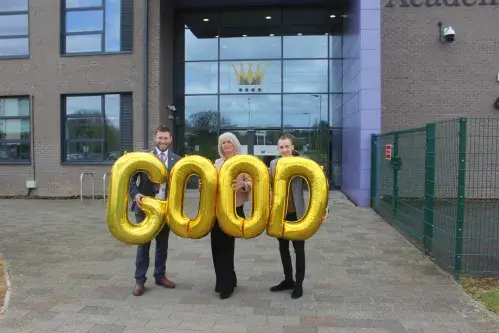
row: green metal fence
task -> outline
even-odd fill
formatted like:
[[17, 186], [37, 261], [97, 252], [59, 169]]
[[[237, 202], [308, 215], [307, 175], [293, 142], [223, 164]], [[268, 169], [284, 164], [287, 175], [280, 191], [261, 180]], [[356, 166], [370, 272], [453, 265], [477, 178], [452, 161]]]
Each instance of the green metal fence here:
[[[405, 237], [432, 257], [438, 265], [459, 279], [462, 274], [478, 276], [499, 276], [499, 118], [460, 118], [459, 119], [430, 123], [424, 127], [373, 135], [372, 144], [371, 207], [381, 216], [397, 228]], [[391, 156], [386, 155], [388, 145], [391, 145]]]

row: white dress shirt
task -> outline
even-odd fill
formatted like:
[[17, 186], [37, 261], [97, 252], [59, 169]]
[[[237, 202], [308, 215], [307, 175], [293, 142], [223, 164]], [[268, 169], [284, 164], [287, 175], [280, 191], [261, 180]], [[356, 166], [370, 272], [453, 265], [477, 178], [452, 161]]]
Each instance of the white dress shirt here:
[[[156, 153], [159, 158], [163, 161], [166, 166], [168, 165], [168, 150], [167, 150], [163, 152], [156, 147]], [[160, 188], [158, 192], [155, 197], [156, 198], [160, 200], [165, 200], [166, 198], [166, 183], [160, 185]], [[164, 156], [160, 155], [163, 154]]]

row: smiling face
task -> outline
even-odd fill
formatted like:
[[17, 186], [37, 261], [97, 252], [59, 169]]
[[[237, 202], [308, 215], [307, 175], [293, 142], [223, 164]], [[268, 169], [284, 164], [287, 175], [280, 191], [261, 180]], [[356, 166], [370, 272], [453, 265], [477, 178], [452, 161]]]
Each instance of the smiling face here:
[[159, 150], [163, 152], [167, 150], [169, 147], [172, 141], [171, 133], [167, 131], [163, 132], [161, 131], [157, 131], [154, 138], [156, 145]]
[[292, 153], [294, 149], [294, 145], [292, 143], [290, 139], [286, 138], [284, 139], [280, 139], [278, 142], [278, 150], [281, 156], [283, 157], [292, 156]]
[[232, 142], [228, 139], [224, 139], [221, 143], [221, 147], [224, 154], [227, 159], [235, 154], [235, 148]]

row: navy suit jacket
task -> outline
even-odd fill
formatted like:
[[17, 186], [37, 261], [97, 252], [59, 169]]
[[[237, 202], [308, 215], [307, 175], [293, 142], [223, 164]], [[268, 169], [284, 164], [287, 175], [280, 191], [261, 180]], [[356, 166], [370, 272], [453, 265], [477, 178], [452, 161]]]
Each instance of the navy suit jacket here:
[[[132, 200], [131, 211], [133, 211], [140, 214], [141, 210], [138, 206], [135, 201], [135, 196], [139, 193], [145, 196], [149, 196], [153, 197], [156, 195], [156, 191], [154, 187], [155, 183], [151, 182], [148, 176], [145, 172], [138, 172], [133, 175], [130, 182], [129, 189], [129, 193]], [[168, 150], [167, 163], [167, 168], [169, 172], [172, 169], [176, 162], [177, 162], [182, 158], [170, 150]], [[167, 183], [166, 192], [166, 199], [168, 196], [168, 185]], [[156, 156], [156, 148], [153, 151]], [[140, 182], [137, 186], [137, 179]]]

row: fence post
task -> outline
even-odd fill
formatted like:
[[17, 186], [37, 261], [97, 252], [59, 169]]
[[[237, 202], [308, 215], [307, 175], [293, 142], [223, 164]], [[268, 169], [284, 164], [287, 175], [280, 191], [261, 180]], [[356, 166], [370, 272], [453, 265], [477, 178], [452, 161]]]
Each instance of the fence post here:
[[371, 134], [371, 187], [370, 191], [371, 197], [370, 204], [372, 208], [374, 208], [377, 196], [377, 180], [378, 174], [377, 155], [379, 154], [377, 146], [377, 135], [375, 134]]
[[432, 243], [433, 237], [434, 217], [435, 195], [435, 177], [436, 141], [435, 137], [436, 133], [436, 123], [431, 123], [426, 125], [426, 136], [425, 159], [425, 192], [424, 211], [423, 234], [423, 247], [426, 253], [432, 253]]
[[[393, 217], [395, 221], [397, 218], [399, 206], [398, 198], [399, 194], [398, 181], [398, 164], [394, 164], [393, 167]], [[393, 143], [392, 162], [393, 160], [397, 161], [398, 157], [398, 148], [399, 134], [394, 132], [393, 137]]]
[[462, 267], [463, 237], [463, 231], [465, 211], [465, 195], [466, 177], [465, 173], [466, 169], [467, 131], [467, 118], [459, 118], [458, 123], [459, 121], [459, 162], [457, 198], [457, 216], [455, 237], [455, 249], [454, 272], [454, 279], [459, 280]]

